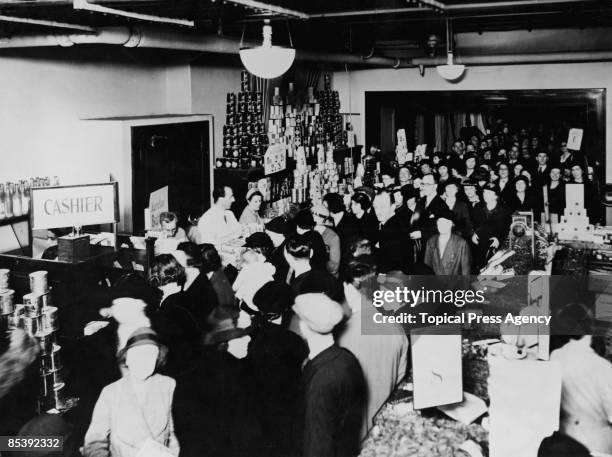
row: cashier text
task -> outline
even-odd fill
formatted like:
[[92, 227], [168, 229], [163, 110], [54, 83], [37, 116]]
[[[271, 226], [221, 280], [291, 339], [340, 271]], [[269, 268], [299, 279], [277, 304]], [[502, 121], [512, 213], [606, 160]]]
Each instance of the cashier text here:
[[44, 202], [44, 210], [47, 215], [55, 215], [75, 213], [87, 213], [102, 212], [102, 203], [103, 199], [102, 196], [88, 196], [84, 197], [67, 198], [59, 200], [49, 199]]

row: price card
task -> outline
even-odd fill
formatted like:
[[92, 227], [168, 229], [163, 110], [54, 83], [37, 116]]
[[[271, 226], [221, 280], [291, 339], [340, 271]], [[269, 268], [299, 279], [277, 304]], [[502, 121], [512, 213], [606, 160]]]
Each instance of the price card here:
[[578, 151], [580, 150], [583, 136], [583, 129], [573, 128], [569, 130], [567, 144], [567, 148], [571, 150]]
[[268, 148], [264, 156], [264, 171], [265, 175], [268, 175], [286, 169], [286, 150], [282, 145], [276, 144], [268, 147]]

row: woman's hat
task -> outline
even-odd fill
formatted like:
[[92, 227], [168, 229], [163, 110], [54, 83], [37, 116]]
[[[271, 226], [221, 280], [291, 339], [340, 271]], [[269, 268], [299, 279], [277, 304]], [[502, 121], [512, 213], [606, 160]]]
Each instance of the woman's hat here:
[[297, 296], [293, 309], [302, 321], [313, 331], [320, 334], [330, 334], [334, 328], [343, 318], [343, 313], [341, 305], [323, 294], [319, 293], [310, 293]]
[[129, 349], [134, 347], [146, 345], [153, 345], [159, 347], [160, 345], [159, 338], [156, 332], [152, 328], [148, 327], [140, 327], [133, 332], [129, 337], [124, 347], [119, 351], [118, 356], [119, 359], [122, 359], [126, 354]]
[[496, 184], [492, 183], [488, 183], [484, 185], [483, 190], [488, 190], [493, 192], [497, 195], [499, 196], [500, 194], [500, 190], [498, 186]]
[[287, 222], [284, 217], [279, 216], [269, 221], [265, 226], [265, 229], [271, 232], [280, 234], [285, 235], [289, 232], [289, 227]]
[[528, 186], [530, 185], [529, 179], [526, 176], [522, 175], [520, 175], [515, 178], [514, 183], [515, 184], [520, 181], [523, 181], [527, 187]]
[[248, 190], [246, 194], [246, 200], [247, 202], [250, 201], [250, 200], [255, 193], [257, 193], [261, 194], [261, 192], [256, 188], [252, 188]]
[[454, 223], [456, 222], [456, 216], [455, 214], [452, 210], [445, 208], [439, 210], [436, 214], [436, 219], [446, 219]]
[[207, 319], [208, 330], [205, 334], [202, 343], [205, 345], [213, 345], [241, 337], [249, 333], [249, 329], [238, 328], [236, 324], [238, 316], [238, 311], [234, 308], [223, 306], [217, 306], [212, 312]]
[[280, 281], [270, 281], [262, 286], [255, 294], [253, 297], [253, 304], [264, 314], [272, 314], [279, 315], [283, 313], [293, 305], [294, 301], [294, 295], [290, 286], [284, 282]]

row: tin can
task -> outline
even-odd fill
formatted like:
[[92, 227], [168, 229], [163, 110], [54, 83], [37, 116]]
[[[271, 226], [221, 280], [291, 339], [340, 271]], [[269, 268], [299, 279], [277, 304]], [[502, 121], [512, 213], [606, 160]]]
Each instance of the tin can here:
[[47, 292], [46, 294], [42, 294], [41, 296], [42, 306], [43, 310], [46, 307], [53, 307], [53, 300], [51, 294], [51, 292]]
[[66, 396], [64, 392], [65, 388], [65, 384], [64, 382], [54, 385], [53, 389], [47, 392], [46, 395], [42, 396], [39, 401], [39, 411], [42, 413], [54, 409], [59, 410], [64, 409], [64, 405], [66, 398]]
[[10, 270], [8, 269], [0, 269], [0, 290], [5, 290], [9, 288], [9, 284]]
[[42, 308], [42, 296], [35, 294], [31, 293], [23, 296], [24, 314], [27, 316], [38, 316]]
[[28, 334], [33, 337], [39, 333], [41, 325], [41, 315], [33, 316], [22, 315], [20, 318], [20, 325]]
[[59, 329], [58, 318], [58, 307], [47, 306], [49, 307], [43, 307], [41, 315], [41, 325], [40, 329], [41, 333], [48, 333], [56, 331]]
[[41, 371], [41, 374], [45, 374], [60, 370], [62, 367], [60, 356], [61, 345], [54, 344], [51, 352], [42, 355], [40, 359], [41, 363], [40, 367]]
[[48, 275], [47, 271], [38, 271], [30, 273], [29, 277], [30, 283], [30, 290], [32, 293], [41, 295], [46, 293], [49, 291], [48, 286]]
[[13, 302], [14, 294], [14, 290], [3, 290], [0, 294], [0, 315], [6, 315], [12, 313], [14, 310], [14, 300]]
[[56, 337], [54, 332], [49, 332], [47, 333], [40, 333], [35, 337], [41, 352], [41, 354], [49, 354], [53, 352], [53, 349], [56, 342]]

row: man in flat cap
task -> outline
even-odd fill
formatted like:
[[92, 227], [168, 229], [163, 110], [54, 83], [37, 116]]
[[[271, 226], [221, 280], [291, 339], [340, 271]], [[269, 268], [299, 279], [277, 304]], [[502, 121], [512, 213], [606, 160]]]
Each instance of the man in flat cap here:
[[299, 319], [300, 332], [308, 344], [309, 356], [304, 366], [296, 422], [296, 455], [306, 457], [346, 457], [359, 455], [360, 433], [362, 416], [365, 400], [365, 383], [362, 370], [356, 357], [349, 351], [336, 345], [332, 332], [334, 328], [343, 318], [342, 306], [325, 295], [320, 293], [310, 293], [297, 296], [293, 308]]

